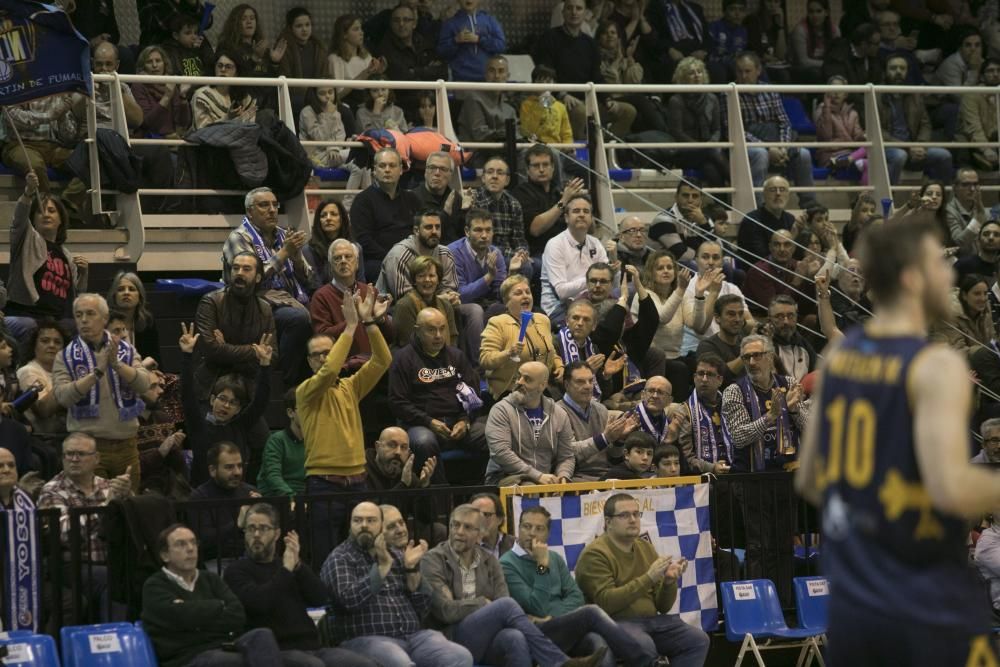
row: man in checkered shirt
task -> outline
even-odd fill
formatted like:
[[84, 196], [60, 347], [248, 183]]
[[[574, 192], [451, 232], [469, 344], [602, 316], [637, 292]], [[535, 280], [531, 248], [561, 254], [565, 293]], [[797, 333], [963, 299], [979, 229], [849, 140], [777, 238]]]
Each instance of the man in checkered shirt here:
[[418, 565], [428, 547], [425, 541], [415, 544], [411, 541], [404, 551], [388, 546], [382, 531], [382, 510], [374, 503], [362, 502], [352, 511], [349, 538], [330, 553], [321, 571], [321, 578], [331, 591], [334, 612], [330, 627], [333, 638], [341, 647], [364, 655], [387, 667], [471, 667], [473, 660], [467, 649], [446, 639], [439, 631], [422, 629], [422, 621], [430, 607], [430, 595], [422, 580]]

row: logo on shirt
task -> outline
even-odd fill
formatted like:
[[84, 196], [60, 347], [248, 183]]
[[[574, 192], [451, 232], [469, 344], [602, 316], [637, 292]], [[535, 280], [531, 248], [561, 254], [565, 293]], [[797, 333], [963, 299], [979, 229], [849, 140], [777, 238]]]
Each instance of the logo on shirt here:
[[420, 382], [427, 383], [433, 383], [445, 379], [455, 377], [457, 373], [454, 366], [450, 365], [446, 367], [434, 368], [421, 368], [418, 372], [417, 377]]

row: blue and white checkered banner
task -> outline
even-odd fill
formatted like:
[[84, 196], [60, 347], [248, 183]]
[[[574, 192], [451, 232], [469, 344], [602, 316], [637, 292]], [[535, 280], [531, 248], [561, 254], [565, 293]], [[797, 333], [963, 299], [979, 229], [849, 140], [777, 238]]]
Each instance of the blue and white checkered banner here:
[[603, 508], [607, 498], [616, 493], [627, 492], [638, 500], [643, 513], [640, 538], [652, 543], [660, 555], [686, 558], [690, 564], [681, 579], [677, 598], [669, 613], [678, 613], [684, 621], [710, 632], [715, 631], [718, 625], [718, 611], [710, 528], [709, 483], [650, 488], [595, 491], [557, 497], [538, 497], [513, 495], [513, 525], [518, 525], [522, 509], [540, 504], [553, 515], [548, 546], [563, 556], [572, 572], [584, 547], [604, 532]]

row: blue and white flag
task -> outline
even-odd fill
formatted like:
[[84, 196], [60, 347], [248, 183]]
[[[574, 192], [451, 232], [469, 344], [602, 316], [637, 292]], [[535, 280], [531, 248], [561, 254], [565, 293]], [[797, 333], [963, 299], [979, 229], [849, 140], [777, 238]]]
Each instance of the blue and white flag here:
[[641, 538], [652, 543], [660, 555], [687, 558], [689, 564], [679, 583], [678, 596], [669, 613], [677, 613], [685, 622], [700, 627], [707, 632], [716, 631], [718, 624], [718, 611], [710, 526], [709, 497], [709, 483], [641, 489], [595, 491], [582, 494], [543, 498], [515, 495], [512, 500], [514, 525], [518, 525], [522, 509], [540, 504], [553, 515], [548, 546], [563, 556], [572, 572], [584, 547], [604, 532], [604, 504], [611, 495], [625, 491], [636, 498], [643, 513], [641, 524]]
[[90, 94], [92, 79], [90, 72], [90, 54], [88, 41], [76, 31], [66, 13], [57, 6], [22, 0], [0, 0], [0, 100], [3, 105], [12, 105], [55, 94], [74, 92]]

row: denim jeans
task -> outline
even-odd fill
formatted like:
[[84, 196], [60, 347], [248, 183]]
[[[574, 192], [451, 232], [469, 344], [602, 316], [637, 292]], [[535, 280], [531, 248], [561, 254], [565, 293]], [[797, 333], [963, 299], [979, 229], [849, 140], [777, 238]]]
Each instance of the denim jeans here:
[[310, 316], [307, 310], [290, 306], [272, 307], [278, 341], [278, 367], [282, 373], [283, 381], [286, 387], [295, 387], [310, 375], [306, 360], [307, 343], [313, 332]]
[[[783, 171], [787, 176], [792, 185], [802, 187], [810, 187], [814, 186], [811, 155], [806, 148], [791, 148], [789, 152], [789, 159]], [[765, 148], [748, 146], [747, 150], [750, 164], [753, 185], [757, 187], [761, 186], [767, 178], [769, 169], [769, 151]], [[798, 192], [798, 201], [800, 208], [806, 208], [816, 200], [813, 192]], [[761, 195], [757, 195], [758, 201]]]
[[627, 667], [648, 667], [658, 659], [658, 654], [648, 646], [642, 644], [626, 631], [598, 606], [591, 604], [554, 618], [540, 626], [541, 631], [560, 648], [571, 655], [588, 655], [597, 651], [600, 646], [607, 646], [608, 650], [601, 667], [614, 667], [620, 659]]
[[912, 168], [918, 168], [923, 170], [929, 178], [942, 181], [946, 183], [950, 182], [953, 176], [952, 156], [948, 149], [932, 147], [926, 149], [926, 158], [921, 162], [915, 162], [911, 161], [907, 150], [900, 148], [886, 148], [885, 152], [890, 181], [891, 184], [897, 184], [901, 177], [902, 170], [908, 165]]
[[281, 652], [273, 633], [269, 628], [256, 628], [245, 633], [234, 642], [238, 651], [225, 651], [221, 649], [214, 649], [202, 652], [194, 657], [187, 667], [269, 667], [281, 664]]
[[[483, 307], [477, 303], [463, 303], [456, 309], [460, 318], [459, 337], [463, 351], [473, 367], [479, 367], [481, 336], [485, 327], [485, 319]], [[478, 392], [478, 387], [472, 388]]]
[[701, 667], [704, 663], [710, 647], [710, 638], [704, 631], [686, 623], [676, 615], [662, 614], [654, 617], [631, 619], [620, 621], [620, 627], [630, 634], [648, 649], [655, 650], [658, 654], [669, 658], [671, 667]]
[[323, 648], [316, 650], [309, 651], [301, 650], [281, 650], [281, 664], [285, 667], [377, 667], [377, 663], [361, 654], [340, 648]]
[[[350, 509], [345, 503], [331, 500], [315, 500], [310, 503], [310, 512], [312, 533], [311, 552], [311, 560], [315, 563], [323, 563], [330, 552], [339, 540]], [[318, 476], [308, 476], [306, 482], [306, 493], [311, 496], [342, 491], [368, 491], [367, 483], [348, 485], [341, 485]]]
[[542, 632], [528, 617], [516, 601], [508, 597], [493, 601], [469, 615], [453, 627], [453, 639], [471, 652], [475, 662], [508, 667], [532, 667], [534, 663], [554, 667], [563, 664], [570, 658]]
[[[414, 470], [418, 471], [425, 461], [431, 457], [439, 457], [442, 451], [458, 449], [482, 456], [484, 463], [488, 455], [488, 447], [485, 435], [486, 420], [481, 418], [471, 422], [464, 438], [460, 441], [446, 440], [441, 439], [429, 428], [422, 426], [415, 426], [407, 429], [411, 450], [414, 455]], [[440, 458], [431, 483], [448, 483], [443, 476], [443, 466]], [[442, 478], [437, 478], [438, 470], [441, 470]]]
[[379, 636], [361, 636], [340, 643], [340, 647], [365, 656], [376, 662], [383, 667], [470, 667], [474, 664], [472, 656], [466, 648], [445, 638], [440, 632], [433, 630], [421, 630], [402, 639]]

